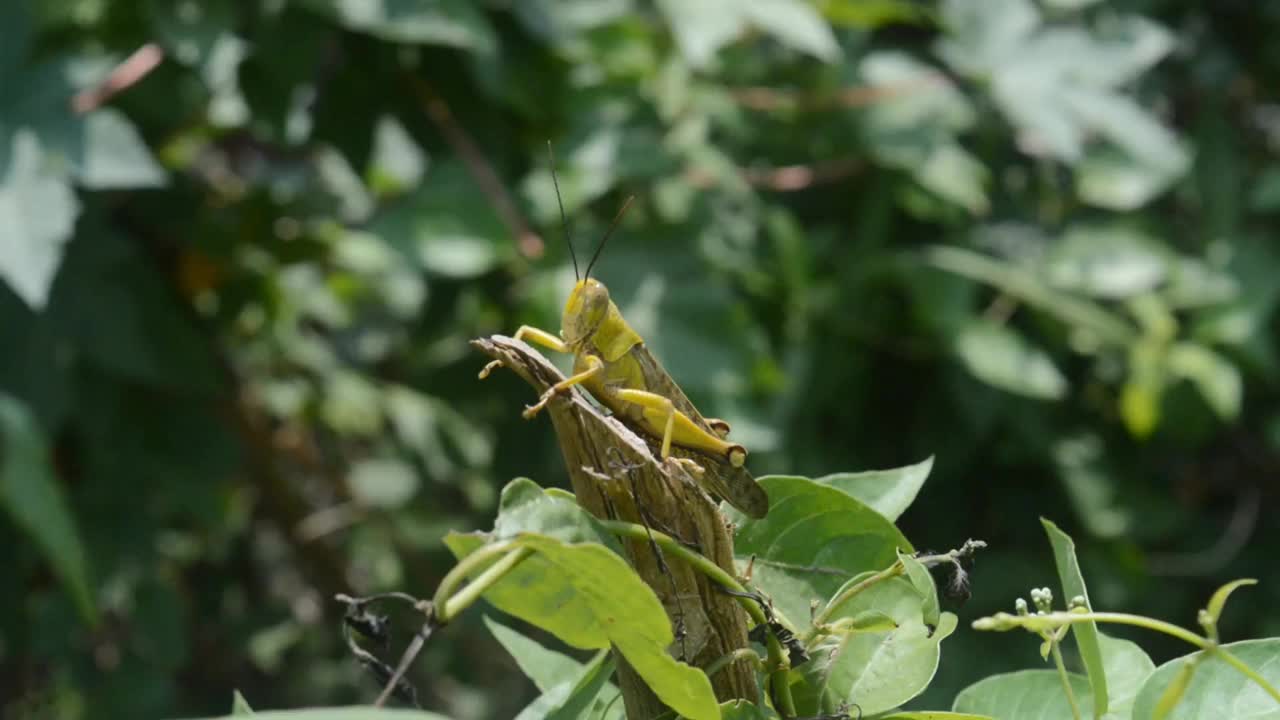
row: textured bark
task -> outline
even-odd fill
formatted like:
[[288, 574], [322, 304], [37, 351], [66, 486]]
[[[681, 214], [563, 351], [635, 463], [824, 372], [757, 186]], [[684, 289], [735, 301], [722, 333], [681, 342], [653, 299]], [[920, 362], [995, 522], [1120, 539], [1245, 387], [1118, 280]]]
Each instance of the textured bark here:
[[[658, 440], [638, 435], [618, 420], [606, 416], [576, 390], [551, 401], [543, 412], [551, 417], [579, 505], [598, 517], [641, 523], [637, 500], [645, 508], [650, 525], [697, 546], [700, 552], [734, 575], [732, 534], [718, 508], [677, 463], [657, 461]], [[662, 573], [649, 543], [627, 541], [625, 548], [629, 561], [662, 602], [676, 629], [683, 623], [685, 638], [676, 640], [671, 649], [674, 655], [699, 668], [747, 644], [747, 616], [735, 599], [718, 591], [706, 578], [674, 558], [667, 558], [670, 576]], [[498, 335], [472, 341], [473, 345], [524, 379], [534, 388], [529, 404], [564, 376], [542, 356], [524, 342]], [[666, 709], [619, 655], [619, 678], [628, 718], [653, 718]], [[716, 697], [721, 701], [739, 698], [757, 701], [753, 667], [739, 660], [711, 678]]]

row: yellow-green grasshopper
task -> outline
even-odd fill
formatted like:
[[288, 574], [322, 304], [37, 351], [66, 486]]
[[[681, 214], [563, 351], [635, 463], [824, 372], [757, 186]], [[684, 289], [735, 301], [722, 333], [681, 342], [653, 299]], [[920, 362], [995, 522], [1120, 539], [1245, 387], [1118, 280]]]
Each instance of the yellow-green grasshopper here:
[[[598, 245], [582, 277], [578, 277], [578, 266], [561, 203], [560, 209], [577, 281], [564, 306], [560, 336], [525, 324], [516, 331], [514, 339], [531, 341], [554, 351], [575, 355], [572, 375], [544, 392], [537, 403], [524, 409], [524, 418], [532, 418], [558, 394], [570, 392], [572, 387], [579, 384], [619, 419], [661, 441], [660, 457], [666, 461], [673, 445], [695, 451], [700, 457], [699, 462], [677, 458], [701, 482], [702, 487], [752, 518], [763, 518], [768, 510], [768, 496], [744, 467], [747, 451], [743, 446], [726, 441], [730, 426], [722, 420], [704, 418], [646, 346], [639, 334], [626, 322], [604, 284], [589, 275], [611, 233], [631, 202], [629, 198]], [[493, 361], [479, 373], [482, 380], [501, 362]], [[558, 202], [560, 192], [552, 170]]]

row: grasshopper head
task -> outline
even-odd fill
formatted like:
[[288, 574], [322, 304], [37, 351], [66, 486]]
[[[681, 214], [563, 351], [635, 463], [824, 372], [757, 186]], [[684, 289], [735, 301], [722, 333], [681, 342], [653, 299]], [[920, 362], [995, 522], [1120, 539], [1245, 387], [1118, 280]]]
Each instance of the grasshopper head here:
[[571, 346], [579, 346], [594, 335], [608, 315], [611, 302], [608, 290], [603, 283], [593, 278], [588, 278], [578, 282], [571, 292], [565, 306], [562, 317], [562, 338]]

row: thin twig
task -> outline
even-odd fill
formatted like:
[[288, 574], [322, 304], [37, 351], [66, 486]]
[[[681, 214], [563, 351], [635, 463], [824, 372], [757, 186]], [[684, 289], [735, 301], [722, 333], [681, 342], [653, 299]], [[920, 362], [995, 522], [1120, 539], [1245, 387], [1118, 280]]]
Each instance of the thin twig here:
[[81, 91], [72, 97], [71, 103], [73, 110], [79, 114], [85, 114], [101, 106], [113, 96], [137, 83], [158, 66], [164, 59], [164, 50], [153, 41], [142, 46], [114, 68], [100, 84]]
[[525, 258], [536, 259], [543, 254], [544, 244], [540, 236], [532, 231], [529, 224], [517, 207], [492, 165], [467, 131], [457, 121], [447, 103], [425, 80], [415, 75], [409, 75], [409, 81], [425, 112], [463, 162], [474, 179], [510, 232], [516, 239], [517, 249]]

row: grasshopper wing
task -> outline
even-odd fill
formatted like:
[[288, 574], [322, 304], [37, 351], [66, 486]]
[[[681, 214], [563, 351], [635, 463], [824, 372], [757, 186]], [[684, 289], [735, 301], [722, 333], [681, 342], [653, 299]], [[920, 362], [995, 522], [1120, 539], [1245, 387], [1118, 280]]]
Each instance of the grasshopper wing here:
[[769, 509], [768, 495], [745, 467], [735, 467], [720, 458], [711, 458], [700, 453], [689, 453], [705, 470], [700, 480], [705, 489], [728, 502], [732, 506], [752, 518], [761, 519], [765, 517]]
[[[704, 489], [725, 501], [748, 516], [757, 519], [764, 518], [768, 511], [769, 503], [767, 494], [745, 467], [734, 467], [724, 458], [699, 452], [681, 447], [672, 447], [673, 454], [694, 460], [705, 469], [700, 481]], [[677, 410], [683, 413], [706, 432], [715, 434], [712, 427], [696, 408], [644, 344], [640, 343], [632, 347], [630, 351], [641, 369], [648, 389], [671, 399]]]

